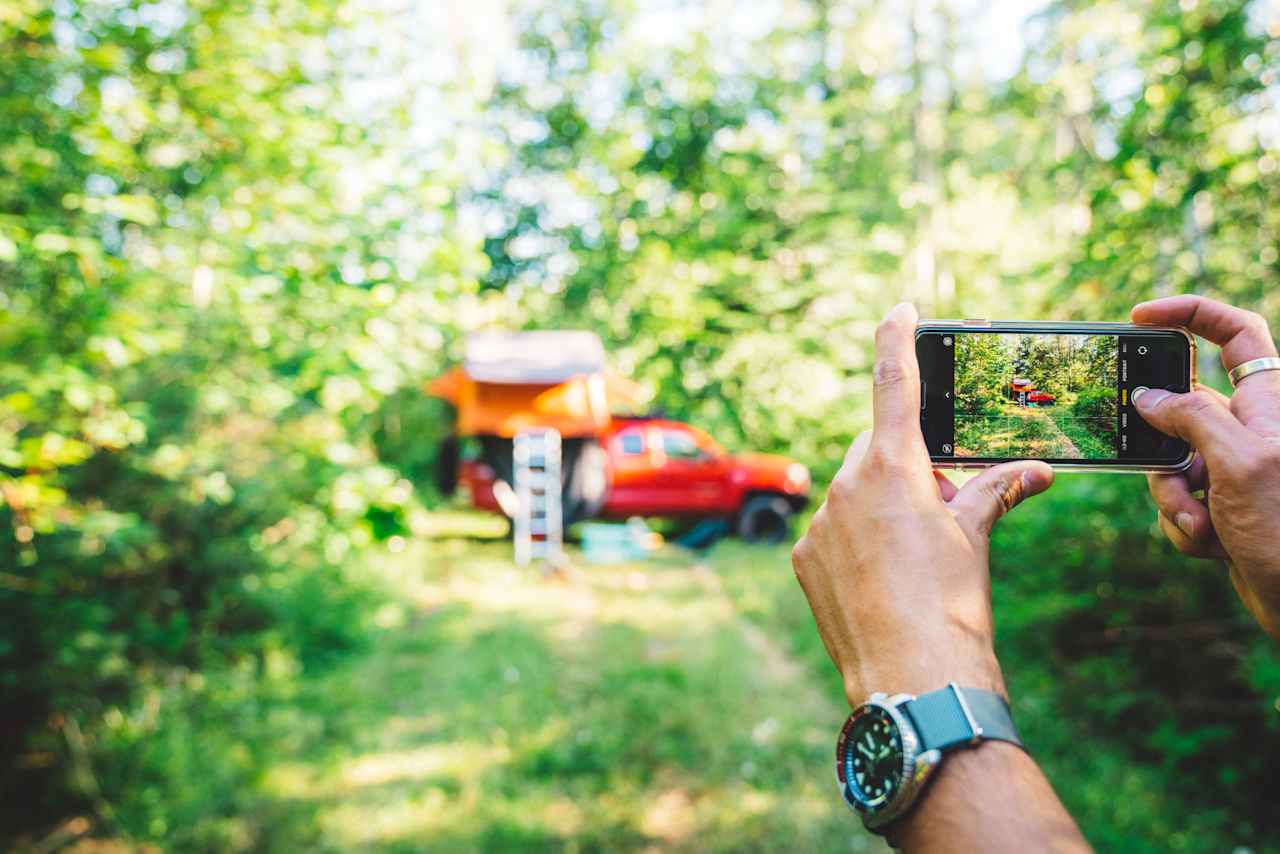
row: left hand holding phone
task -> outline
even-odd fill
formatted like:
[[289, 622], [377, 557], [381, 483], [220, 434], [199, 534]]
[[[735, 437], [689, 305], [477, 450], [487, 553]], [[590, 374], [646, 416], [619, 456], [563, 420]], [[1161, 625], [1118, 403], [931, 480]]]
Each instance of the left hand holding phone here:
[[[1179, 550], [1192, 556], [1227, 559], [1233, 584], [1243, 603], [1270, 635], [1280, 641], [1280, 498], [1280, 370], [1265, 370], [1243, 378], [1230, 398], [1204, 386], [1184, 395], [1152, 388], [1133, 400], [1141, 416], [1157, 430], [1189, 441], [1199, 453], [1191, 468], [1184, 473], [1148, 475], [1161, 529]], [[1135, 323], [1182, 326], [1222, 347], [1223, 366], [1229, 370], [1250, 361], [1278, 355], [1266, 321], [1257, 314], [1197, 296], [1185, 295], [1142, 303], [1131, 311]]]

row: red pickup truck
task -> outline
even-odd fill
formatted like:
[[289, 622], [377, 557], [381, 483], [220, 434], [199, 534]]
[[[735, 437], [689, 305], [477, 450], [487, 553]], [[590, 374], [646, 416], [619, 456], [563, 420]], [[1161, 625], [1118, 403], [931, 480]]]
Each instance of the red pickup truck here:
[[1021, 406], [1033, 407], [1052, 406], [1056, 405], [1056, 396], [1052, 394], [1038, 390], [1030, 380], [1025, 378], [1014, 378], [1010, 383], [1008, 391], [1009, 399]]
[[[615, 418], [597, 438], [606, 458], [607, 485], [602, 506], [594, 515], [610, 518], [639, 516], [700, 517], [727, 516], [738, 536], [749, 541], [779, 542], [787, 536], [790, 517], [807, 503], [811, 484], [807, 467], [783, 456], [759, 454], [729, 455], [705, 432], [687, 424], [663, 418]], [[478, 508], [501, 512], [493, 490], [497, 474], [492, 466], [480, 459], [463, 460], [459, 472], [459, 485], [470, 492], [472, 503]]]

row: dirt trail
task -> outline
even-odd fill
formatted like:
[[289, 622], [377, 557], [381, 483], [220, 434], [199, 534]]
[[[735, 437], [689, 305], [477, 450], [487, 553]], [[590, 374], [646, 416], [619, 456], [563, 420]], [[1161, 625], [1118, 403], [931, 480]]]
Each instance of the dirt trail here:
[[1006, 403], [1000, 416], [980, 416], [970, 419], [964, 426], [968, 441], [962, 440], [960, 425], [957, 426], [957, 453], [961, 456], [1002, 456], [1025, 457], [1078, 458], [1083, 454], [1056, 422], [1048, 410], [1034, 407], [1024, 407]]
[[1082, 454], [1074, 443], [1062, 430], [1048, 411], [1042, 409], [1029, 407], [1019, 407], [1027, 418], [1038, 420], [1043, 424], [1046, 434], [1045, 442], [1055, 450], [1051, 454], [1044, 454], [1062, 458], [1080, 458]]
[[576, 567], [553, 577], [511, 564], [506, 545], [440, 547], [424, 559], [407, 555], [394, 572], [400, 599], [384, 616], [390, 627], [367, 657], [315, 688], [339, 704], [357, 737], [318, 762], [313, 748], [284, 759], [270, 776], [274, 792], [313, 817], [327, 851], [453, 851], [598, 849], [648, 851], [744, 850], [885, 851], [882, 841], [862, 831], [830, 784], [830, 752], [835, 729], [845, 713], [839, 695], [776, 635], [741, 611], [735, 597], [751, 571], [790, 575], [784, 559], [768, 551], [745, 551], [734, 560], [707, 565], [674, 550], [652, 561], [615, 566], [588, 566], [574, 553]]

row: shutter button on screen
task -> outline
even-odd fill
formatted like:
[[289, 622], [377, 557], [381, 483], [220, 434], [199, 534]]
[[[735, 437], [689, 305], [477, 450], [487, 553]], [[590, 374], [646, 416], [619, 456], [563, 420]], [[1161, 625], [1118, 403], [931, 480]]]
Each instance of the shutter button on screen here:
[[1131, 391], [1130, 400], [1131, 402], [1135, 403], [1139, 396], [1149, 390], [1149, 387], [1145, 386], [1138, 386]]

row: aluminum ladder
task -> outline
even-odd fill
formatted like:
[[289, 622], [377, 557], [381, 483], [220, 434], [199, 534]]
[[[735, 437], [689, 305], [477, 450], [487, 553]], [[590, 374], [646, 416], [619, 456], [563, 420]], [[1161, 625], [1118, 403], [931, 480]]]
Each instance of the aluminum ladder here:
[[563, 516], [561, 502], [561, 437], [558, 431], [548, 428], [531, 428], [516, 434], [513, 445], [514, 490], [519, 505], [513, 522], [516, 564], [527, 565], [534, 557], [554, 561], [560, 559], [563, 543]]

